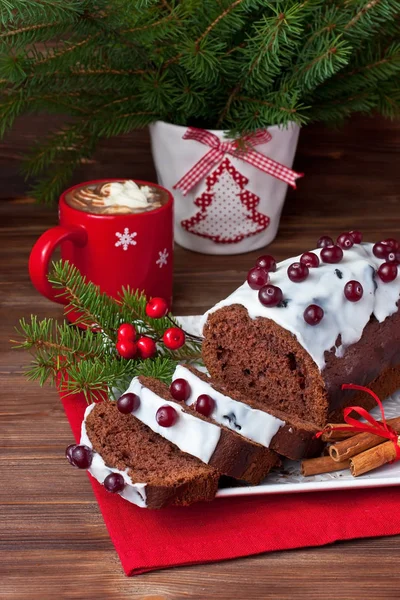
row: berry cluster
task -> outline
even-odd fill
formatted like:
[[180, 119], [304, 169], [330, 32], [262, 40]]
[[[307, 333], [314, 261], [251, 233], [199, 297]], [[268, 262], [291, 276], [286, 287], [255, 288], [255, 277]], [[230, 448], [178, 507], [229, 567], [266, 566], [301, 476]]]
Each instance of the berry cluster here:
[[[306, 280], [310, 273], [310, 269], [318, 268], [321, 262], [328, 264], [335, 264], [340, 262], [343, 258], [345, 251], [362, 242], [362, 232], [353, 229], [338, 236], [335, 243], [331, 237], [327, 236], [320, 237], [316, 246], [321, 249], [319, 258], [314, 252], [307, 252], [301, 255], [299, 262], [292, 263], [287, 270], [288, 278], [295, 283], [300, 283]], [[284, 306], [284, 301], [282, 289], [270, 283], [270, 273], [276, 271], [276, 262], [272, 256], [266, 255], [257, 259], [256, 264], [248, 273], [247, 282], [251, 288], [258, 291], [258, 298], [262, 305], [269, 307]], [[392, 237], [375, 244], [372, 250], [375, 256], [384, 260], [377, 270], [377, 276], [385, 283], [393, 281], [397, 276], [400, 263], [400, 243]], [[363, 288], [360, 282], [352, 280], [344, 285], [344, 297], [351, 302], [358, 302], [363, 297]], [[319, 324], [325, 313], [320, 306], [312, 304], [305, 309], [303, 316], [306, 323], [313, 326]]]
[[400, 264], [400, 243], [396, 240], [392, 238], [387, 239], [377, 243], [373, 247], [373, 252], [376, 257], [384, 260], [377, 270], [377, 274], [384, 283], [388, 283], [395, 280], [398, 274], [398, 268]]
[[[137, 339], [137, 333], [133, 324], [125, 323], [118, 327], [116, 349], [121, 357], [127, 359], [132, 359], [136, 357], [143, 359], [152, 358], [155, 354], [157, 350], [156, 341], [147, 336], [142, 336]], [[185, 344], [185, 332], [180, 328], [175, 326], [166, 329], [162, 337], [162, 341], [167, 348], [171, 350], [176, 350]], [[153, 298], [146, 303], [146, 315], [153, 319], [163, 318], [168, 315], [168, 306], [166, 302], [163, 298]]]
[[[81, 469], [87, 469], [91, 466], [93, 458], [93, 453], [92, 449], [85, 445], [72, 444], [68, 446], [65, 453], [67, 458], [71, 465]], [[123, 490], [125, 486], [125, 482], [123, 476], [117, 473], [111, 473], [104, 479], [103, 483], [108, 492], [117, 493]]]
[[[180, 402], [185, 402], [189, 399], [192, 390], [188, 381], [182, 378], [178, 378], [171, 383], [170, 390], [171, 395], [174, 399]], [[206, 417], [209, 417], [215, 408], [215, 400], [207, 394], [200, 394], [193, 405], [196, 411]]]

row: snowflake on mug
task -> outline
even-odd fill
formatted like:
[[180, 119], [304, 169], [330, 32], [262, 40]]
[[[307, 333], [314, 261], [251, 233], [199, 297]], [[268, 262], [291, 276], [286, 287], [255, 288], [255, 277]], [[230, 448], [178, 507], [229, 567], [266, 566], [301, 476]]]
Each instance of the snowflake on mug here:
[[159, 257], [157, 261], [156, 259], [156, 264], [160, 265], [159, 266], [159, 268], [161, 268], [165, 265], [167, 265], [169, 254], [167, 251], [166, 247], [163, 251], [159, 251]]
[[129, 245], [133, 245], [133, 246], [137, 244], [137, 242], [134, 238], [137, 236], [137, 232], [129, 233], [129, 228], [124, 228], [124, 232], [123, 233], [117, 232], [115, 234], [119, 239], [115, 244], [116, 247], [122, 246], [124, 251], [128, 250]]

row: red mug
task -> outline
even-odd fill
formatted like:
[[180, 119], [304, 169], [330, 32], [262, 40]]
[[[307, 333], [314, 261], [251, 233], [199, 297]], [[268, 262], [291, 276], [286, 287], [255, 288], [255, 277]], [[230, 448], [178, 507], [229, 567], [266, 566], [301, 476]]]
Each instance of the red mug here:
[[146, 185], [160, 190], [167, 195], [167, 201], [159, 207], [147, 212], [122, 214], [95, 214], [79, 210], [70, 206], [65, 199], [68, 193], [83, 186], [124, 181], [120, 179], [107, 179], [86, 182], [72, 187], [62, 193], [59, 203], [59, 225], [48, 230], [37, 240], [32, 249], [29, 260], [29, 275], [36, 289], [44, 296], [58, 303], [67, 304], [65, 298], [56, 297], [60, 290], [55, 290], [47, 280], [47, 274], [52, 254], [56, 247], [60, 244], [62, 259], [76, 266], [87, 279], [100, 287], [101, 291], [116, 298], [124, 286], [144, 292], [149, 297], [163, 297], [171, 306], [172, 298], [173, 258], [173, 198], [171, 193], [160, 185], [141, 181], [134, 181], [140, 185]]

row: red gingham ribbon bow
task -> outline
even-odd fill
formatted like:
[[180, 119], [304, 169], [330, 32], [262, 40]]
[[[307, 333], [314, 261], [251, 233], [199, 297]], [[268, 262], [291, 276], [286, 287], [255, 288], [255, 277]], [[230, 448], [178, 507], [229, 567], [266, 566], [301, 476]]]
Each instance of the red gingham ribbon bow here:
[[[355, 432], [367, 432], [392, 441], [395, 447], [396, 455], [396, 460], [400, 460], [400, 436], [394, 429], [387, 424], [385, 417], [383, 405], [378, 396], [371, 390], [363, 386], [352, 384], [343, 384], [341, 389], [350, 389], [362, 391], [369, 393], [375, 400], [379, 406], [382, 417], [382, 422], [376, 421], [364, 408], [355, 406], [345, 408], [343, 412], [345, 422], [351, 426], [351, 430]], [[352, 411], [354, 411], [366, 420], [370, 424], [362, 423], [354, 418], [349, 416]], [[329, 429], [349, 431], [349, 428], [344, 428], [339, 425], [330, 425]], [[325, 431], [317, 432], [316, 437], [320, 437]]]
[[[297, 173], [289, 168], [263, 155], [255, 150], [250, 149], [246, 151], [239, 148], [236, 140], [223, 142], [214, 134], [206, 130], [189, 127], [183, 136], [183, 139], [192, 139], [197, 141], [210, 147], [210, 149], [173, 187], [182, 191], [185, 196], [197, 183], [203, 179], [218, 162], [220, 162], [225, 154], [230, 154], [237, 158], [241, 159], [272, 176], [288, 184], [296, 189], [295, 180], [305, 175], [302, 173]], [[263, 144], [268, 142], [272, 139], [272, 135], [266, 130], [262, 130], [252, 135], [247, 136], [243, 139], [248, 142], [253, 146]]]

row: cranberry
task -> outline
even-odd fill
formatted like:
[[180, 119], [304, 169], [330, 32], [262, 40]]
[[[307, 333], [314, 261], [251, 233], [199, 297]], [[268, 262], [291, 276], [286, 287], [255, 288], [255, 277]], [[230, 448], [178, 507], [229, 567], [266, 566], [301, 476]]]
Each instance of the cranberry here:
[[168, 312], [168, 305], [165, 299], [159, 297], [155, 297], [147, 302], [145, 311], [147, 316], [154, 319], [161, 318], [165, 316]]
[[213, 411], [215, 406], [215, 402], [213, 398], [206, 394], [202, 394], [196, 399], [195, 407], [196, 411], [208, 418]]
[[343, 233], [338, 237], [336, 242], [339, 247], [343, 249], [350, 249], [354, 244], [354, 239], [350, 233]]
[[254, 267], [248, 272], [247, 277], [247, 281], [250, 287], [254, 290], [259, 290], [263, 286], [267, 284], [269, 280], [269, 276], [268, 271], [263, 268], [259, 267]]
[[165, 345], [168, 349], [175, 350], [181, 348], [185, 343], [185, 334], [183, 330], [177, 327], [171, 327], [166, 330], [163, 335], [163, 340]]
[[373, 253], [377, 258], [386, 259], [386, 258], [389, 253], [391, 248], [387, 245], [382, 242], [378, 242], [374, 244], [373, 249]]
[[347, 299], [352, 302], [357, 302], [362, 298], [363, 294], [363, 287], [358, 281], [352, 280], [345, 284], [344, 290], [344, 294]]
[[328, 236], [323, 236], [318, 240], [317, 245], [318, 248], [323, 248], [328, 246], [332, 246], [334, 243], [332, 239]]
[[106, 490], [112, 493], [116, 493], [120, 492], [124, 489], [125, 485], [124, 479], [122, 475], [118, 473], [110, 473], [104, 480], [103, 484]]
[[309, 273], [308, 267], [300, 262], [295, 262], [290, 265], [287, 270], [287, 273], [290, 280], [297, 283], [304, 281], [308, 277]]
[[119, 340], [116, 345], [116, 348], [118, 352], [121, 357], [126, 359], [130, 359], [134, 358], [137, 352], [137, 346], [135, 342], [134, 341], [126, 340], [128, 341], [123, 340]]
[[276, 270], [276, 260], [270, 255], [264, 255], [259, 257], [256, 261], [256, 266], [268, 270], [266, 271], [275, 272]]
[[353, 239], [355, 244], [360, 244], [362, 240], [362, 234], [361, 232], [356, 230], [353, 230], [349, 232]]
[[312, 304], [307, 307], [303, 313], [304, 319], [309, 325], [314, 326], [320, 323], [324, 315], [323, 309], [319, 305]]
[[117, 336], [119, 341], [135, 341], [136, 335], [136, 330], [134, 326], [132, 324], [128, 323], [123, 323], [125, 324], [120, 325], [117, 331]]
[[137, 349], [140, 357], [144, 359], [150, 358], [154, 356], [157, 350], [155, 342], [153, 339], [145, 336], [139, 338], [137, 342]]
[[171, 383], [170, 388], [170, 392], [173, 398], [178, 401], [186, 402], [189, 398], [191, 393], [191, 389], [188, 381], [182, 378], [178, 378]]
[[384, 283], [388, 283], [396, 279], [398, 271], [397, 265], [392, 262], [385, 262], [381, 264], [377, 271], [377, 273], [380, 278]]
[[307, 253], [303, 253], [300, 259], [300, 263], [307, 266], [309, 268], [315, 268], [319, 266], [319, 259], [317, 255], [315, 253], [311, 252], [305, 252]]
[[386, 258], [386, 262], [400, 264], [400, 250], [391, 250], [387, 256]]
[[164, 405], [157, 410], [156, 415], [156, 420], [159, 425], [163, 427], [169, 427], [173, 426], [176, 422], [178, 418], [178, 414], [176, 410], [172, 406], [168, 405]]
[[93, 455], [92, 449], [85, 445], [69, 445], [66, 450], [66, 456], [70, 464], [81, 469], [85, 469], [89, 468], [92, 463]]
[[343, 251], [340, 247], [336, 245], [325, 247], [321, 250], [320, 256], [323, 262], [332, 264], [340, 262], [343, 257]]
[[124, 414], [128, 414], [135, 411], [139, 408], [140, 404], [140, 400], [139, 396], [133, 393], [128, 392], [119, 397], [117, 401], [117, 407], [120, 412]]
[[282, 291], [279, 287], [269, 284], [262, 287], [259, 291], [258, 296], [259, 300], [264, 306], [271, 307], [277, 306], [283, 299], [283, 295]]
[[381, 242], [381, 243], [387, 245], [394, 250], [395, 250], [399, 249], [400, 245], [400, 244], [396, 239], [392, 238], [388, 238], [382, 241]]

